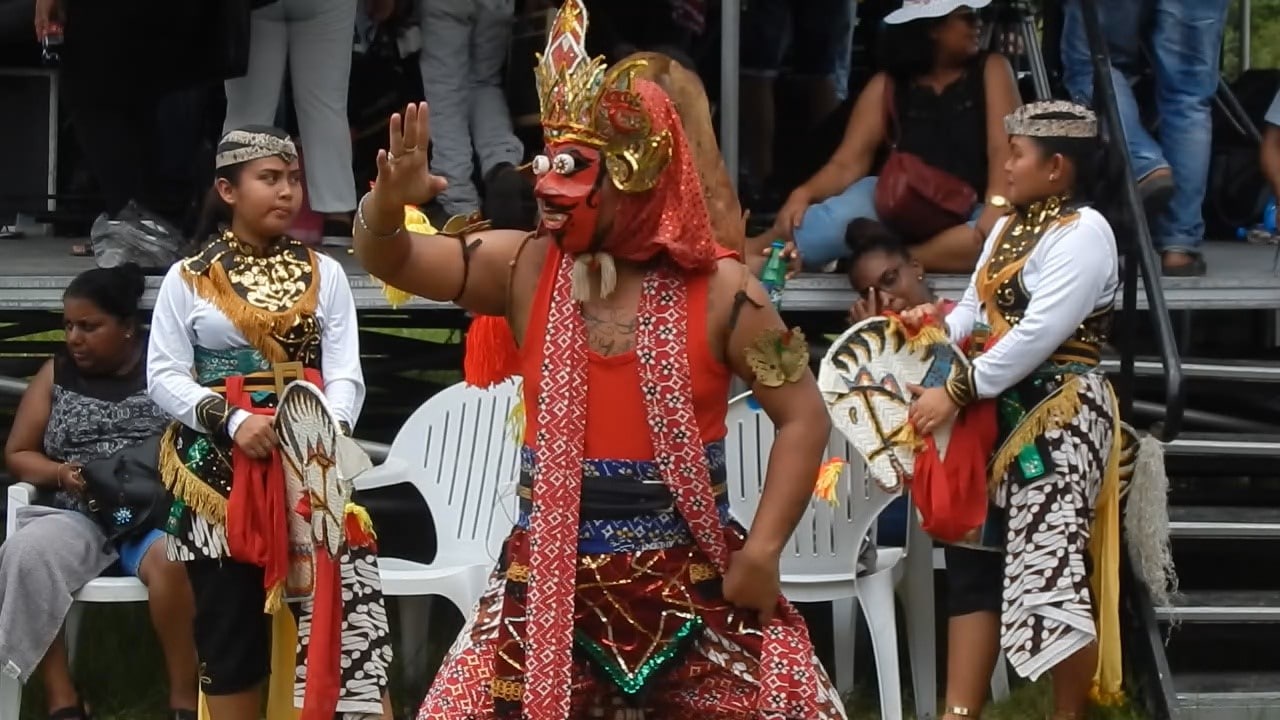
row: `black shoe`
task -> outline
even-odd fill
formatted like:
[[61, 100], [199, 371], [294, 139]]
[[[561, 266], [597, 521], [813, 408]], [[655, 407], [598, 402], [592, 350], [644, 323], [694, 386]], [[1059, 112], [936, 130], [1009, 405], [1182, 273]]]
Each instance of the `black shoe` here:
[[1205, 275], [1207, 271], [1207, 264], [1201, 255], [1185, 253], [1192, 259], [1188, 262], [1175, 265], [1162, 264], [1162, 275], [1166, 277], [1201, 277]]
[[483, 179], [484, 196], [482, 210], [483, 217], [491, 222], [494, 228], [503, 229], [532, 230], [536, 224], [536, 211], [533, 206], [532, 185], [511, 163], [501, 163], [488, 170]]

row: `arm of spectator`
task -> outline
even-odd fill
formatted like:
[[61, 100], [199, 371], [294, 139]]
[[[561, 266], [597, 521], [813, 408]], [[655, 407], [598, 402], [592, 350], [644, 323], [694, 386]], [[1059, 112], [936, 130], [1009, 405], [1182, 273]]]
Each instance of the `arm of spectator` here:
[[859, 95], [848, 122], [844, 136], [832, 157], [816, 174], [797, 189], [805, 194], [811, 202], [818, 202], [842, 192], [856, 181], [866, 176], [871, 168], [878, 150], [887, 140], [885, 97], [885, 84], [888, 80], [886, 73], [877, 73]]
[[1262, 170], [1273, 193], [1280, 198], [1280, 92], [1278, 92], [1273, 101], [1265, 117], [1266, 123], [1261, 150], [1261, 156], [1260, 161]]
[[[1009, 140], [1004, 128], [1004, 118], [1022, 104], [1012, 67], [1005, 56], [994, 53], [987, 57], [984, 70], [984, 81], [986, 104], [985, 112], [987, 137], [988, 172], [987, 199], [994, 195], [1008, 196], [1007, 175], [1005, 167], [1009, 152]], [[985, 237], [989, 234], [996, 221], [1003, 213], [988, 201], [976, 224], [976, 229]]]
[[44, 454], [42, 445], [51, 410], [51, 401], [53, 382], [53, 360], [48, 360], [31, 380], [21, 399], [5, 444], [4, 458], [6, 469], [15, 479], [35, 484], [42, 487], [57, 487], [62, 464], [49, 458]]

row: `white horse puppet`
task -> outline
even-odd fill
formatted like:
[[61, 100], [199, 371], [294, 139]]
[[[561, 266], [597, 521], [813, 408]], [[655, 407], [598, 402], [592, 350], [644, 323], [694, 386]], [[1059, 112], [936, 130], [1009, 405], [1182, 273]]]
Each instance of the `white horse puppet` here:
[[[907, 386], [935, 387], [943, 385], [954, 370], [968, 367], [964, 354], [950, 342], [943, 330], [929, 325], [912, 334], [895, 317], [873, 317], [860, 322], [847, 330], [833, 343], [821, 363], [818, 380], [834, 426], [846, 437], [863, 458], [873, 479], [885, 492], [898, 492], [911, 481], [919, 438], [908, 419], [912, 397]], [[939, 455], [944, 457], [951, 430], [950, 421], [932, 431]]]

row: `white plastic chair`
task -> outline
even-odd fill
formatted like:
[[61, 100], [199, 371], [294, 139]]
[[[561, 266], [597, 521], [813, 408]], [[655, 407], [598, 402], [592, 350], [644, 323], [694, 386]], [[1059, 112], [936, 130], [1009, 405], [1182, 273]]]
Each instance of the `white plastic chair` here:
[[[856, 608], [860, 604], [866, 617], [876, 659], [882, 718], [900, 720], [903, 715], [898, 657], [894, 588], [900, 590], [907, 610], [907, 629], [917, 708], [923, 718], [936, 713], [936, 683], [932, 561], [928, 539], [911, 520], [907, 545], [921, 543], [926, 546], [916, 554], [925, 563], [905, 563], [908, 548], [878, 547], [875, 568], [859, 578], [855, 573], [860, 540], [868, 535], [880, 513], [897, 497], [867, 479], [864, 464], [842, 436], [834, 432], [828, 444], [828, 455], [848, 460], [841, 481], [838, 507], [815, 498], [803, 516], [781, 560], [782, 591], [789, 600], [800, 602], [833, 602], [836, 686], [843, 694], [853, 690], [853, 661]], [[755, 516], [776, 431], [767, 415], [748, 406], [746, 394], [731, 400], [728, 416], [727, 460], [730, 502], [735, 516], [746, 525]]]
[[[425, 500], [435, 524], [437, 553], [430, 565], [397, 558], [380, 557], [379, 565], [384, 595], [398, 598], [401, 646], [407, 673], [413, 673], [415, 663], [424, 662], [430, 596], [444, 597], [466, 616], [480, 599], [502, 546], [513, 525], [517, 507], [516, 485], [519, 471], [519, 450], [508, 434], [507, 420], [516, 402], [518, 381], [510, 380], [486, 391], [458, 383], [433, 396], [409, 417], [393, 441], [386, 462], [356, 477], [356, 489], [366, 490], [409, 481]], [[405, 675], [415, 681], [422, 673]]]
[[[147, 588], [135, 577], [100, 577], [92, 580], [73, 595], [74, 601], [65, 622], [65, 637], [69, 659], [74, 662], [80, 626], [85, 603], [126, 603], [145, 602], [148, 598]], [[0, 720], [18, 720], [21, 703], [22, 686], [16, 679], [9, 677], [0, 667]], [[19, 482], [8, 487], [8, 499], [6, 537], [12, 536], [17, 529], [17, 517], [19, 509], [31, 504], [35, 489], [31, 484]]]

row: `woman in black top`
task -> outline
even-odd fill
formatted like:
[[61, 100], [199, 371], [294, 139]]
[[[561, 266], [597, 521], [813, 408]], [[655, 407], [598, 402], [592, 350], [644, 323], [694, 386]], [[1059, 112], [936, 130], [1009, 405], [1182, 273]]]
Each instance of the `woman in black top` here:
[[151, 618], [164, 651], [169, 678], [169, 703], [177, 720], [194, 720], [197, 701], [197, 670], [192, 628], [194, 605], [183, 566], [167, 560], [162, 530], [154, 529], [109, 544], [86, 503], [83, 466], [162, 432], [169, 419], [147, 396], [145, 346], [137, 317], [145, 278], [136, 266], [88, 270], [74, 279], [63, 294], [67, 349], [42, 367], [24, 393], [5, 446], [4, 459], [9, 475], [35, 485], [43, 502], [19, 510], [17, 531], [0, 546], [0, 670], [26, 682], [37, 668], [45, 686], [49, 717], [53, 720], [81, 720], [89, 718], [70, 676], [67, 650], [61, 631], [75, 591], [117, 562], [122, 572], [139, 578], [148, 586]]
[[[844, 233], [849, 222], [860, 217], [877, 219], [874, 200], [877, 177], [869, 176], [880, 152], [896, 138], [898, 150], [915, 154], [931, 166], [947, 172], [972, 186], [978, 199], [969, 222], [927, 238], [911, 238], [913, 256], [930, 272], [971, 273], [985, 238], [1000, 213], [983, 199], [1004, 193], [1006, 183], [1003, 168], [1009, 145], [1002, 119], [1021, 103], [1010, 64], [1002, 55], [980, 53], [980, 26], [975, 9], [989, 4], [990, 0], [906, 0], [902, 8], [886, 17], [886, 36], [882, 42], [884, 71], [875, 75], [859, 96], [840, 146], [825, 166], [790, 195], [763, 241], [783, 237], [792, 241], [805, 266], [816, 269], [848, 254]], [[897, 116], [897, 133], [890, 131], [890, 111]]]

